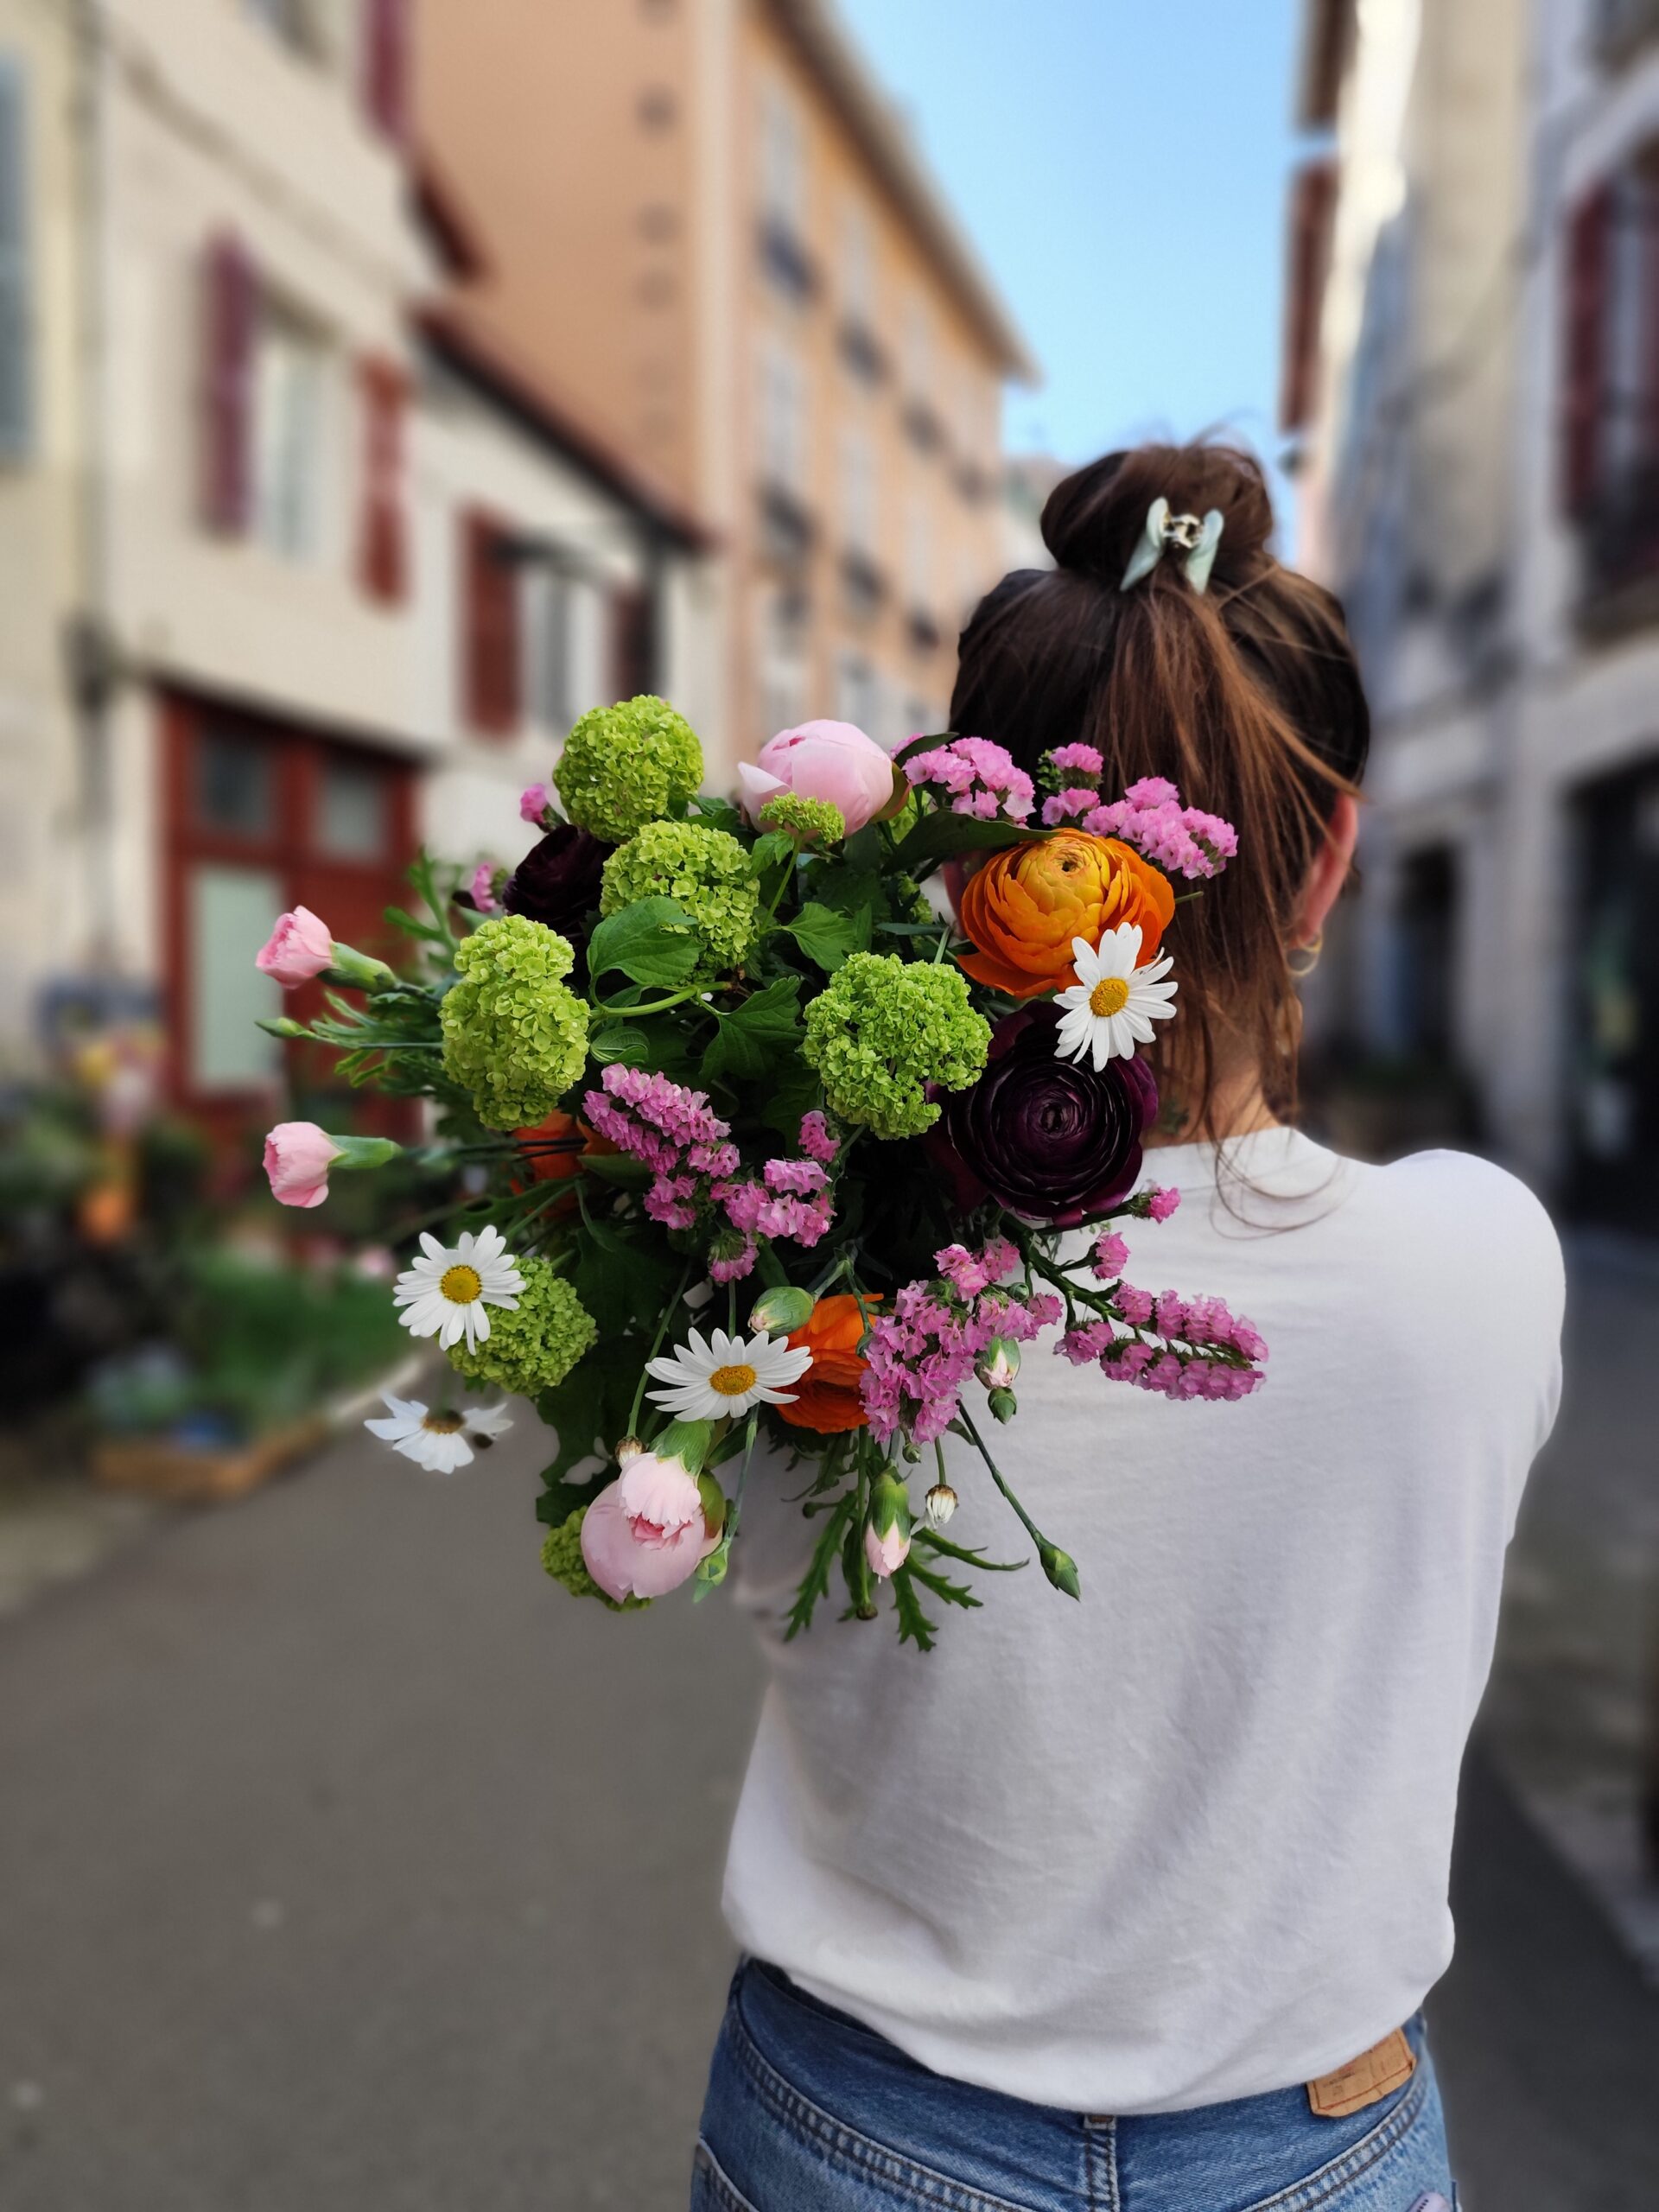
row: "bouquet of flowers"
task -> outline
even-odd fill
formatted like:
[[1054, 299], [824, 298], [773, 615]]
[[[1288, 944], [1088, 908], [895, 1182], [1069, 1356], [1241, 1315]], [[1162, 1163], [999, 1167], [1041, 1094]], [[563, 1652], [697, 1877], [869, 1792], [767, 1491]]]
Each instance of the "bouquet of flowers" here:
[[[700, 741], [666, 702], [643, 696], [582, 717], [552, 777], [520, 802], [542, 838], [514, 871], [482, 867], [464, 891], [423, 857], [413, 873], [425, 912], [389, 914], [413, 942], [404, 973], [340, 944], [303, 908], [281, 918], [258, 965], [288, 984], [321, 975], [334, 984], [323, 1017], [267, 1026], [334, 1047], [351, 1081], [428, 1102], [426, 1161], [454, 1169], [450, 1228], [427, 1231], [392, 1292], [408, 1330], [437, 1343], [460, 1382], [531, 1398], [559, 1439], [539, 1504], [546, 1571], [569, 1591], [627, 1611], [690, 1581], [699, 1597], [725, 1577], [758, 1445], [786, 1454], [816, 1537], [788, 1624], [800, 1632], [840, 1580], [848, 1618], [874, 1618], [887, 1589], [901, 1638], [931, 1647], [931, 1605], [977, 1605], [968, 1574], [1007, 1567], [946, 1534], [970, 1466], [1001, 1494], [1056, 1589], [1080, 1595], [1078, 1565], [1033, 1522], [987, 1440], [1016, 1415], [1020, 1363], [1046, 1332], [1059, 1357], [1172, 1398], [1236, 1399], [1259, 1386], [1265, 1344], [1219, 1300], [1133, 1287], [1119, 1221], [1165, 1219], [1177, 1195], [1142, 1183], [1141, 1141], [1159, 1103], [1141, 1047], [1176, 1009], [1169, 952], [1180, 880], [1213, 877], [1236, 848], [1233, 830], [1154, 778], [1108, 798], [1094, 749], [1068, 745], [1045, 760], [1046, 803], [1002, 747], [968, 736], [918, 737], [891, 754], [850, 725], [819, 721], [779, 734], [740, 770], [741, 803], [703, 792]], [[289, 1205], [321, 1204], [330, 1169], [376, 1166], [399, 1147], [289, 1122], [266, 1141], [272, 1189]], [[504, 1424], [500, 1403], [438, 1408], [397, 1399], [372, 1428], [423, 1465], [457, 1466]], [[954, 913], [934, 886], [950, 861], [975, 863]]]

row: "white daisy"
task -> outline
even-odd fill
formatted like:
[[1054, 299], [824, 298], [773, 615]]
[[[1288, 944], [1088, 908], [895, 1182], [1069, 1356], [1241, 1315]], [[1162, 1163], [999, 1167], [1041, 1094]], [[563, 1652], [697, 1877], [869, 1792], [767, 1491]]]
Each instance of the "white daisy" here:
[[785, 1340], [759, 1333], [747, 1338], [715, 1328], [709, 1342], [693, 1327], [689, 1343], [677, 1347], [672, 1356], [655, 1358], [647, 1363], [647, 1371], [666, 1387], [649, 1391], [650, 1401], [682, 1418], [709, 1421], [743, 1414], [758, 1402], [793, 1403], [795, 1394], [784, 1387], [798, 1380], [813, 1362], [810, 1351], [791, 1349]]
[[1105, 933], [1096, 949], [1080, 938], [1072, 940], [1077, 984], [1058, 994], [1055, 1003], [1064, 1011], [1056, 1041], [1056, 1055], [1080, 1061], [1091, 1051], [1096, 1072], [1114, 1056], [1133, 1057], [1137, 1044], [1150, 1042], [1154, 1035], [1154, 1022], [1173, 1017], [1176, 984], [1162, 981], [1174, 963], [1167, 955], [1143, 967], [1136, 965], [1143, 937], [1140, 925], [1124, 924]]
[[487, 1306], [515, 1310], [524, 1282], [498, 1229], [489, 1225], [477, 1233], [463, 1232], [454, 1248], [445, 1248], [428, 1231], [421, 1235], [422, 1255], [396, 1278], [394, 1295], [403, 1325], [416, 1338], [438, 1337], [441, 1349], [447, 1350], [464, 1336], [469, 1351], [491, 1335]]
[[471, 1463], [474, 1445], [487, 1446], [512, 1424], [505, 1407], [473, 1407], [459, 1412], [446, 1410], [430, 1411], [420, 1402], [398, 1399], [388, 1391], [383, 1394], [391, 1418], [368, 1419], [364, 1425], [372, 1435], [392, 1445], [397, 1452], [432, 1472], [450, 1473]]

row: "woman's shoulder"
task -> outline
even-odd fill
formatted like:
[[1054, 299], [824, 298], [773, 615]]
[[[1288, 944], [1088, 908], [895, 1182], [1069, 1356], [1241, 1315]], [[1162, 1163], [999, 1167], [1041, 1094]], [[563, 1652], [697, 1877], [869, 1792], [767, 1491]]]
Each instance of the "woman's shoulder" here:
[[1433, 1148], [1362, 1172], [1376, 1217], [1392, 1224], [1396, 1233], [1421, 1239], [1421, 1260], [1444, 1268], [1453, 1280], [1478, 1276], [1559, 1304], [1564, 1272], [1560, 1238], [1551, 1217], [1535, 1192], [1518, 1175], [1478, 1154]]

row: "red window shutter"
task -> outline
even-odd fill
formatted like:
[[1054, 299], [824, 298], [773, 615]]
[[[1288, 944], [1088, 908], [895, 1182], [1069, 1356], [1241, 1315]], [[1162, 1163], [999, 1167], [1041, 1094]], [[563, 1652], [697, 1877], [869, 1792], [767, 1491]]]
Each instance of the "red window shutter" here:
[[1290, 215], [1289, 262], [1281, 398], [1281, 428], [1288, 432], [1306, 427], [1313, 412], [1319, 359], [1320, 326], [1336, 200], [1336, 168], [1329, 158], [1308, 162], [1298, 171], [1293, 181]]
[[463, 516], [461, 524], [461, 581], [462, 662], [467, 720], [476, 730], [489, 734], [509, 734], [517, 728], [520, 715], [521, 652], [518, 578], [515, 569], [501, 556], [505, 532], [493, 517], [476, 509]]
[[1560, 429], [1562, 502], [1569, 515], [1582, 517], [1593, 506], [1600, 486], [1608, 400], [1608, 313], [1614, 200], [1613, 188], [1604, 183], [1581, 200], [1568, 219], [1564, 294], [1565, 328], [1563, 350]]
[[408, 551], [404, 472], [404, 444], [406, 389], [404, 375], [394, 363], [371, 358], [361, 364], [360, 377], [365, 442], [363, 504], [360, 526], [359, 566], [362, 588], [370, 598], [386, 605], [402, 604], [408, 593]]
[[402, 144], [407, 137], [410, 99], [411, 14], [409, 0], [365, 0], [363, 20], [363, 105], [369, 120], [395, 143]]
[[653, 683], [652, 652], [652, 603], [650, 593], [643, 588], [627, 588], [613, 592], [610, 602], [610, 654], [613, 695], [620, 701], [650, 692]]
[[1650, 154], [1643, 171], [1638, 203], [1643, 227], [1641, 282], [1643, 289], [1642, 416], [1643, 458], [1649, 469], [1659, 468], [1659, 157]]
[[201, 484], [203, 519], [210, 529], [232, 537], [245, 531], [251, 519], [252, 370], [258, 302], [257, 276], [245, 249], [234, 236], [225, 232], [208, 242], [202, 262], [201, 368]]

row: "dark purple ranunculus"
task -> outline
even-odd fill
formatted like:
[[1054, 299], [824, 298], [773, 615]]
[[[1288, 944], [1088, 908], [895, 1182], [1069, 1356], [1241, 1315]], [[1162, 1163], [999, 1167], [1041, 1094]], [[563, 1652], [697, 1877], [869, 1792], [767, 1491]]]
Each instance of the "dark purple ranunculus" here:
[[1054, 1050], [1058, 1016], [1050, 1004], [1025, 1007], [996, 1025], [985, 1072], [970, 1089], [947, 1096], [929, 1142], [964, 1208], [991, 1198], [1012, 1213], [1067, 1230], [1115, 1209], [1133, 1191], [1141, 1172], [1141, 1138], [1157, 1116], [1156, 1083], [1141, 1059], [1112, 1058], [1103, 1071], [1058, 1058]]
[[502, 894], [506, 911], [546, 925], [566, 938], [580, 952], [589, 933], [587, 917], [599, 907], [601, 871], [611, 849], [586, 830], [567, 823], [552, 828], [521, 861]]

